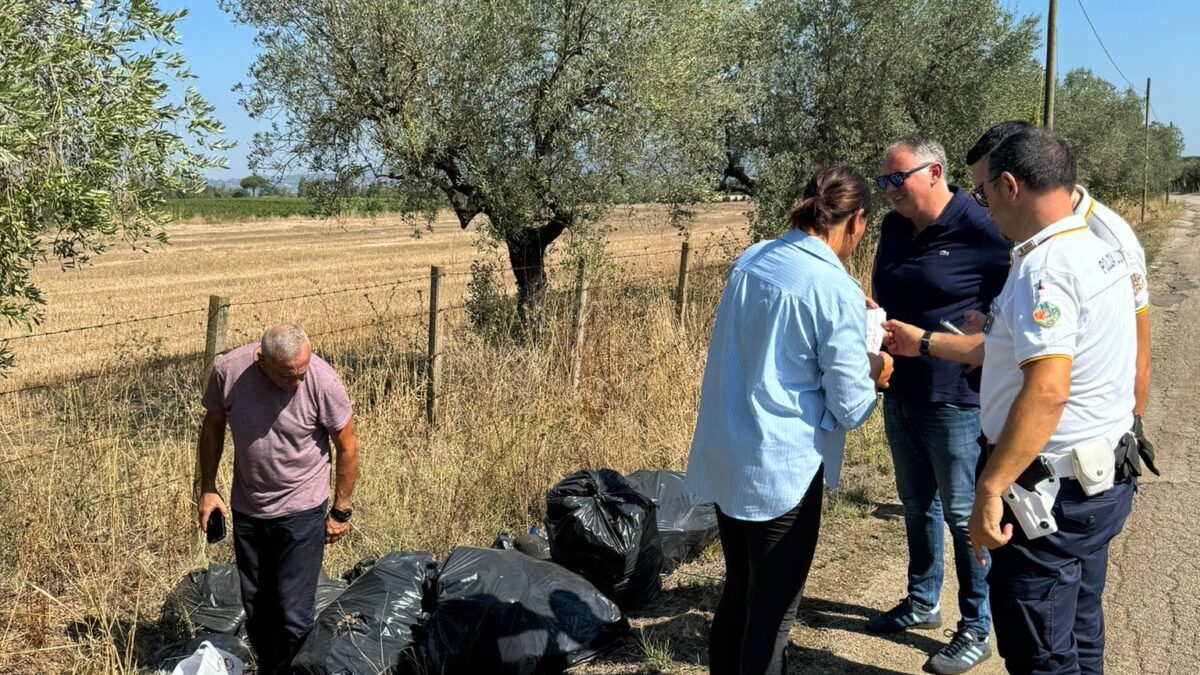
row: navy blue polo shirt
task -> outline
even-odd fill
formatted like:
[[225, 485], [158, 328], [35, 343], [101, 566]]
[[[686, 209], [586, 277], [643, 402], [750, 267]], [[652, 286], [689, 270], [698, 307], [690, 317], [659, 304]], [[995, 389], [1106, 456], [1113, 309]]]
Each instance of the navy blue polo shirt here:
[[[1002, 237], [984, 209], [957, 186], [951, 186], [952, 198], [938, 218], [918, 234], [911, 221], [894, 210], [884, 215], [873, 275], [874, 298], [890, 317], [929, 330], [944, 331], [938, 320], [945, 319], [957, 325], [961, 324], [967, 309], [985, 312], [1003, 287], [1009, 270], [1011, 243]], [[895, 357], [894, 373], [886, 394], [917, 403], [923, 402], [978, 407], [980, 368], [968, 373], [963, 364], [931, 357]]]

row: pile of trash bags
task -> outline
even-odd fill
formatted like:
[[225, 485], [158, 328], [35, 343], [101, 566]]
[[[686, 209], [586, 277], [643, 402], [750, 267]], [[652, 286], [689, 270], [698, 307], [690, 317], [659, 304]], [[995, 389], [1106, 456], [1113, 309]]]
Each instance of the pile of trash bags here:
[[[490, 548], [458, 547], [440, 563], [427, 553], [394, 552], [362, 560], [338, 580], [322, 576], [317, 588], [315, 626], [292, 661], [294, 672], [315, 675], [356, 675], [484, 672], [519, 675], [561, 672], [617, 648], [629, 631], [625, 612], [644, 607], [659, 597], [662, 575], [700, 554], [717, 536], [715, 509], [687, 495], [682, 472], [639, 471], [627, 476], [605, 469], [580, 471], [565, 478], [547, 492], [546, 537], [537, 528], [514, 537], [502, 532]], [[216, 564], [188, 573], [170, 593], [163, 609], [163, 620], [184, 624], [197, 637], [163, 648], [150, 659], [151, 671], [176, 675], [240, 675], [245, 664], [253, 663], [252, 651], [243, 638], [245, 621], [236, 566]]]

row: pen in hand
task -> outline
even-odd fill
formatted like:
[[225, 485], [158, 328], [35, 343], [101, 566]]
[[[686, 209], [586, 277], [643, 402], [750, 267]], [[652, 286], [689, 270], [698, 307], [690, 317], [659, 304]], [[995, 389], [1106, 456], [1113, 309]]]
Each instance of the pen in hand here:
[[948, 331], [954, 334], [959, 335], [963, 335], [965, 334], [950, 322], [944, 319], [940, 319], [939, 324]]

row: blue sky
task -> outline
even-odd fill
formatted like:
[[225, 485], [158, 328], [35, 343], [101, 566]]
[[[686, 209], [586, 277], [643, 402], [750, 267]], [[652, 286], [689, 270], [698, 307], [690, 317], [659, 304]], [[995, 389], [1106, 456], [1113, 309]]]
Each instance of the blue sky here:
[[[1099, 34], [1122, 72], [1142, 91], [1147, 76], [1153, 77], [1152, 104], [1159, 121], [1173, 122], [1184, 131], [1187, 155], [1200, 155], [1200, 78], [1196, 73], [1196, 31], [1200, 23], [1200, 0], [1082, 0]], [[216, 117], [226, 124], [228, 135], [240, 145], [227, 153], [230, 170], [211, 172], [214, 178], [239, 178], [248, 174], [246, 159], [251, 137], [260, 124], [248, 118], [230, 89], [245, 78], [254, 58], [253, 31], [237, 24], [212, 1], [163, 0], [164, 10], [186, 5], [190, 13], [179, 26], [186, 60], [198, 79], [192, 83], [216, 108]], [[1076, 67], [1087, 67], [1108, 80], [1121, 85], [1125, 81], [1108, 60], [1084, 18], [1078, 0], [1060, 0], [1058, 11], [1058, 76]], [[1001, 0], [1002, 4], [1018, 14], [1038, 14], [1044, 32], [1048, 0]]]

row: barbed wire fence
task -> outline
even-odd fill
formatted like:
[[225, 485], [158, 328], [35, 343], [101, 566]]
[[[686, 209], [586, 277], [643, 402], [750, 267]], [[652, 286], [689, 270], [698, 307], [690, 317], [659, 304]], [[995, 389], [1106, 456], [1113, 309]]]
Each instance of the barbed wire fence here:
[[[422, 374], [425, 421], [432, 432], [440, 414], [438, 403], [446, 388], [442, 378], [445, 356], [445, 317], [452, 312], [470, 309], [467, 289], [457, 301], [446, 294], [445, 281], [475, 275], [474, 264], [463, 267], [432, 266], [429, 275], [411, 276], [380, 282], [274, 297], [237, 300], [221, 296], [210, 296], [207, 308], [193, 308], [14, 336], [1, 341], [22, 342], [125, 327], [189, 316], [205, 316], [205, 343], [201, 372], [205, 381], [216, 357], [230, 348], [230, 316], [236, 311], [274, 304], [324, 298], [360, 292], [385, 292], [399, 289], [418, 290], [428, 303], [423, 310], [377, 315], [372, 319], [310, 331], [309, 336], [315, 340], [405, 325], [426, 332]], [[673, 318], [682, 326], [688, 319], [689, 285], [694, 273], [693, 255], [712, 250], [729, 253], [729, 243], [695, 247], [685, 242], [679, 247], [606, 256], [594, 267], [606, 270], [594, 284], [589, 279], [595, 271], [585, 261], [574, 259], [544, 264], [542, 270], [568, 282], [558, 289], [560, 303], [565, 300], [570, 305], [565, 346], [569, 363], [569, 380], [572, 391], [579, 392], [590, 306], [598, 296], [616, 302], [636, 298], [635, 290], [672, 284]], [[11, 438], [0, 437], [0, 443], [10, 446], [0, 454], [0, 470], [30, 467], [64, 454], [72, 456], [93, 446], [112, 453], [123, 444], [131, 447], [140, 433], [106, 431], [92, 436], [74, 437], [63, 427], [48, 447], [32, 448]], [[81, 374], [64, 381], [39, 382], [0, 390], [0, 406], [28, 393], [49, 391], [96, 381], [114, 373], [102, 371]], [[94, 496], [87, 505], [130, 498], [196, 478], [194, 471]], [[664, 348], [636, 359], [622, 369], [628, 374], [642, 373], [669, 354], [686, 347], [686, 331], [678, 331]], [[678, 270], [667, 273], [651, 266], [651, 258], [661, 258], [678, 255]], [[90, 457], [93, 468], [104, 455]], [[728, 263], [727, 255], [720, 255], [719, 263]], [[48, 441], [40, 434], [39, 446]], [[504, 272], [529, 270], [504, 268]]]

